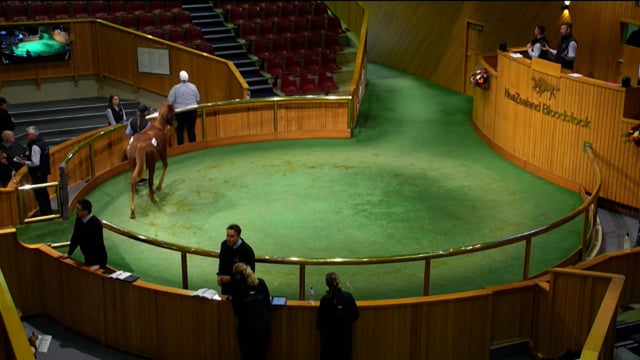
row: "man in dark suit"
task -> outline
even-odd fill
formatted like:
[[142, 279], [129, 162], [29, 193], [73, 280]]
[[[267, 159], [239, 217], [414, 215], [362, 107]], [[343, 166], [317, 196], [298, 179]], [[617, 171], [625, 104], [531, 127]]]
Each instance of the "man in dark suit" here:
[[60, 257], [65, 260], [72, 255], [78, 246], [84, 256], [84, 263], [89, 266], [91, 271], [97, 271], [99, 268], [106, 269], [108, 257], [104, 243], [102, 221], [92, 214], [92, 203], [86, 199], [80, 199], [76, 205], [76, 218], [73, 232], [67, 254]]

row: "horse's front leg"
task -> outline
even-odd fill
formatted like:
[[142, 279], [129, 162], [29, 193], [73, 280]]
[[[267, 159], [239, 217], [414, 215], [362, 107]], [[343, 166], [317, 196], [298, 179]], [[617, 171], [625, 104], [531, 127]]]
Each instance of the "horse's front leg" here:
[[160, 192], [162, 188], [163, 182], [166, 172], [168, 166], [168, 162], [165, 158], [163, 161], [162, 168], [162, 170], [158, 185], [156, 188], [156, 192]]
[[154, 187], [154, 182], [155, 164], [154, 166], [150, 166], [148, 169], [149, 174], [148, 179], [149, 195], [151, 202], [155, 202], [158, 200], [155, 198]]

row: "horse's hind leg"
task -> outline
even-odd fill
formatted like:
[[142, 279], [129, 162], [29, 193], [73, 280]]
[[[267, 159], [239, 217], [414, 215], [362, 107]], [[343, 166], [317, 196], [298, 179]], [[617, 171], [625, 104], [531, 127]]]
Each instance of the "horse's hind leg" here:
[[151, 166], [147, 169], [149, 173], [148, 178], [149, 196], [151, 201], [155, 203], [157, 200], [155, 197], [154, 189], [153, 185], [154, 185], [155, 166]]
[[163, 163], [162, 168], [162, 172], [159, 181], [157, 188], [156, 186], [156, 191], [159, 192], [160, 192], [162, 188], [163, 182], [166, 172], [168, 165], [168, 164], [167, 160], [164, 160]]

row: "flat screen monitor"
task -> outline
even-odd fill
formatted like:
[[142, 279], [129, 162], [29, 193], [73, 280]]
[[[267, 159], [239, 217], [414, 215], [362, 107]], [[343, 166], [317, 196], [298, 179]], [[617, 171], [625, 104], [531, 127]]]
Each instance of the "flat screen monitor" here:
[[3, 64], [32, 63], [41, 62], [70, 60], [71, 46], [68, 24], [57, 24], [36, 23], [30, 24], [13, 25], [9, 24], [0, 26], [0, 53]]

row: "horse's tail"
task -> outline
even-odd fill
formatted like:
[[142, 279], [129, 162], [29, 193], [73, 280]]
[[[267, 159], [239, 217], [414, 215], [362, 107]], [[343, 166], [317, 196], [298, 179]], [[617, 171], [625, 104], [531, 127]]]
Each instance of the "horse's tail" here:
[[142, 147], [138, 147], [135, 155], [136, 157], [136, 166], [133, 175], [137, 177], [138, 180], [144, 177], [144, 173], [146, 166], [146, 152]]

